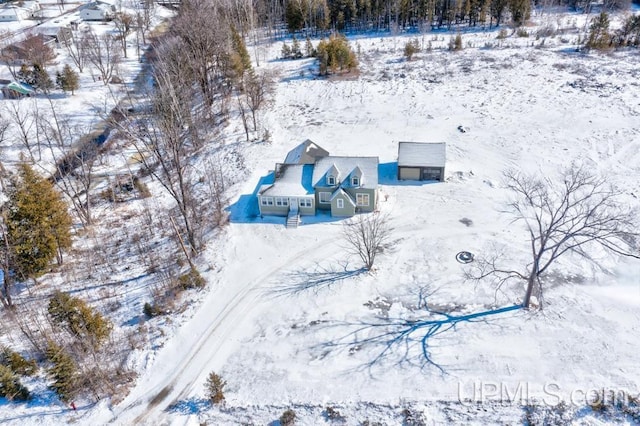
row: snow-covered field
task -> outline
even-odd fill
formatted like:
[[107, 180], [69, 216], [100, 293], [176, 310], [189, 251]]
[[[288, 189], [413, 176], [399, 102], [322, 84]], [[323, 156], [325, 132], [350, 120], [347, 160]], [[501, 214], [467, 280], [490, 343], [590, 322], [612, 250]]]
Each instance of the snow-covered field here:
[[[151, 352], [135, 353], [141, 374], [127, 399], [113, 407], [106, 401], [74, 411], [41, 405], [2, 405], [0, 417], [13, 424], [233, 424], [272, 424], [286, 408], [294, 408], [302, 425], [330, 424], [324, 409], [334, 407], [351, 423], [402, 424], [404, 409], [423, 414], [428, 424], [519, 424], [526, 413], [521, 406], [536, 399], [553, 406], [562, 400], [569, 405], [566, 422], [604, 424], [611, 420], [584, 409], [589, 391], [605, 389], [639, 395], [640, 261], [623, 261], [595, 252], [597, 264], [568, 256], [559, 263], [548, 283], [543, 311], [506, 310], [437, 327], [401, 328], [401, 320], [444, 320], [442, 312], [454, 317], [512, 307], [524, 294], [523, 288], [509, 288], [498, 294], [489, 285], [464, 282], [464, 266], [454, 260], [461, 249], [480, 254], [500, 250], [506, 264], [521, 265], [527, 261], [528, 240], [524, 228], [504, 212], [509, 195], [501, 185], [501, 172], [511, 168], [553, 177], [563, 168], [577, 163], [607, 177], [631, 206], [640, 206], [640, 74], [638, 51], [587, 54], [575, 52], [576, 33], [544, 39], [510, 37], [497, 41], [497, 32], [462, 33], [466, 49], [455, 53], [445, 50], [451, 34], [358, 37], [349, 41], [359, 53], [359, 78], [315, 79], [312, 60], [277, 61], [280, 44], [270, 47], [260, 65], [281, 72], [274, 101], [262, 118], [272, 142], [245, 145], [245, 164], [252, 174], [238, 189], [230, 208], [231, 221], [220, 241], [212, 242], [202, 261], [216, 266], [203, 274], [210, 284], [172, 336]], [[342, 241], [342, 221], [323, 217], [307, 220], [297, 229], [285, 229], [284, 220], [253, 217], [244, 202], [260, 180], [291, 148], [308, 138], [335, 155], [379, 156], [381, 165], [379, 210], [392, 219], [394, 246], [379, 257], [373, 274], [358, 274], [359, 261], [348, 254]], [[399, 182], [394, 177], [398, 141], [447, 142], [447, 182], [434, 184]], [[227, 380], [226, 404], [214, 408], [206, 401], [204, 382], [212, 370]], [[426, 48], [408, 63], [402, 56], [402, 45], [416, 36]], [[240, 123], [227, 129], [229, 142], [244, 140]], [[580, 16], [566, 15], [560, 19], [579, 20]], [[404, 331], [404, 338], [388, 343]], [[518, 388], [522, 398], [511, 398]]]

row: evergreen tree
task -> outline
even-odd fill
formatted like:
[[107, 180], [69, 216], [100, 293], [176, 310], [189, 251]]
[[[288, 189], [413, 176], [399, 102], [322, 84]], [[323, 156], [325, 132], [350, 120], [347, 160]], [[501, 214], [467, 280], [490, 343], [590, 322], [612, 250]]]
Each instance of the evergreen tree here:
[[286, 3], [285, 15], [288, 31], [291, 33], [302, 30], [304, 26], [304, 18], [306, 13], [303, 1], [297, 0], [291, 0]]
[[517, 27], [521, 26], [528, 20], [530, 16], [530, 12], [531, 4], [530, 0], [508, 0], [509, 9], [511, 13], [513, 24]]
[[293, 37], [291, 51], [291, 56], [295, 59], [303, 58], [302, 57], [302, 53], [300, 48], [300, 44], [298, 40], [294, 35]]
[[34, 80], [33, 72], [26, 64], [22, 64], [19, 70], [16, 75], [17, 79], [21, 82], [31, 85], [33, 84]]
[[0, 365], [0, 397], [4, 397], [11, 401], [13, 400], [20, 401], [24, 401], [30, 399], [30, 394], [27, 388], [21, 384], [16, 374], [8, 367], [4, 365]]
[[586, 47], [592, 49], [604, 49], [610, 46], [611, 36], [609, 33], [609, 27], [610, 23], [608, 14], [603, 11], [597, 17], [593, 18], [590, 28], [589, 36], [586, 43]]
[[331, 35], [328, 41], [323, 40], [318, 44], [317, 51], [317, 57], [319, 61], [320, 69], [320, 74], [324, 75], [330, 72], [334, 73], [343, 70], [351, 71], [353, 69], [357, 68], [358, 63], [355, 54], [351, 49], [346, 39], [343, 35]]
[[47, 371], [48, 376], [53, 382], [50, 387], [55, 391], [63, 402], [69, 402], [77, 394], [78, 374], [78, 369], [76, 364], [72, 357], [59, 345], [49, 340], [45, 354], [46, 358], [52, 364]]
[[305, 43], [305, 53], [306, 57], [311, 57], [315, 56], [315, 50], [313, 47], [313, 45], [309, 37], [307, 35]]
[[285, 43], [284, 42], [281, 50], [282, 58], [285, 59], [290, 59], [291, 57], [291, 48]]
[[33, 81], [32, 86], [37, 90], [41, 90], [45, 93], [47, 93], [55, 86], [49, 75], [47, 71], [42, 66], [38, 64], [33, 64]]
[[64, 65], [62, 72], [56, 72], [56, 83], [57, 87], [66, 92], [70, 91], [73, 95], [75, 90], [79, 89], [79, 78], [77, 73], [67, 64]]
[[84, 347], [90, 347], [96, 349], [107, 339], [110, 334], [112, 327], [111, 323], [103, 317], [100, 313], [95, 311], [81, 299], [72, 297], [66, 293], [56, 291], [50, 299], [48, 307], [48, 311], [53, 323], [65, 329], [72, 335], [80, 340]]
[[[10, 268], [18, 277], [25, 279], [38, 277], [46, 270], [51, 260], [57, 257], [58, 263], [62, 263], [62, 250], [71, 247], [71, 237], [70, 232], [71, 220], [65, 203], [49, 181], [37, 175], [29, 165], [22, 162], [19, 166], [19, 179], [13, 182], [8, 194], [6, 221], [8, 249], [10, 253]], [[5, 279], [9, 272], [4, 270]]]
[[13, 372], [18, 375], [31, 376], [35, 374], [37, 370], [37, 364], [35, 360], [26, 360], [23, 356], [7, 347], [4, 347], [0, 353], [0, 365], [7, 367]]
[[235, 28], [234, 26], [231, 26], [231, 36], [232, 46], [234, 58], [233, 60], [234, 64], [234, 68], [238, 77], [242, 76], [246, 72], [252, 70], [251, 60], [245, 43], [242, 37]]
[[225, 400], [224, 391], [224, 387], [226, 386], [226, 382], [219, 375], [214, 372], [211, 372], [207, 379], [206, 385], [208, 396], [212, 403], [216, 404], [221, 402]]

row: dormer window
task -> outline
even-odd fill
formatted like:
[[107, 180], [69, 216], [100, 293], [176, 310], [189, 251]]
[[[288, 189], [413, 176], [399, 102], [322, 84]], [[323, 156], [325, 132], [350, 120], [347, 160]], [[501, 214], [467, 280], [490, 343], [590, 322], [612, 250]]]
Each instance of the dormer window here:
[[360, 185], [360, 181], [359, 177], [355, 176], [353, 177], [352, 178], [352, 186], [354, 186], [356, 187]]
[[327, 179], [327, 184], [330, 186], [334, 186], [336, 181], [335, 177], [333, 176], [328, 176]]

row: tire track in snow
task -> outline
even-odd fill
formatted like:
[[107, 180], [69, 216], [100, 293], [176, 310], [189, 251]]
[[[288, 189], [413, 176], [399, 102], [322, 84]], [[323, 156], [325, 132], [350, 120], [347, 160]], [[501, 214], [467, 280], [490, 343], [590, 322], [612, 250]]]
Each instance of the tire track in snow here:
[[[155, 385], [150, 396], [142, 396], [129, 404], [115, 415], [111, 422], [122, 421], [128, 412], [141, 409], [145, 410], [134, 419], [133, 424], [142, 424], [160, 411], [164, 410], [186, 395], [197, 385], [195, 381], [198, 377], [190, 377], [186, 380], [183, 376], [186, 367], [192, 365], [203, 365], [212, 361], [219, 353], [222, 347], [229, 346], [225, 339], [236, 327], [238, 323], [246, 314], [257, 306], [260, 293], [257, 291], [262, 283], [271, 279], [286, 268], [290, 268], [303, 259], [309, 259], [309, 252], [314, 252], [318, 257], [336, 250], [331, 242], [335, 242], [335, 237], [330, 237], [315, 243], [298, 251], [292, 256], [288, 257], [266, 272], [250, 280], [235, 293], [190, 350], [186, 356], [181, 359], [174, 369], [172, 374], [160, 383]], [[214, 346], [213, 350], [209, 352], [209, 345]], [[254, 293], [252, 297], [247, 298], [250, 292]], [[179, 382], [187, 383], [178, 387]], [[172, 402], [168, 404], [163, 403], [168, 400]], [[196, 320], [196, 315], [191, 320]], [[232, 348], [226, 347], [225, 351]], [[140, 386], [146, 385], [142, 382]]]

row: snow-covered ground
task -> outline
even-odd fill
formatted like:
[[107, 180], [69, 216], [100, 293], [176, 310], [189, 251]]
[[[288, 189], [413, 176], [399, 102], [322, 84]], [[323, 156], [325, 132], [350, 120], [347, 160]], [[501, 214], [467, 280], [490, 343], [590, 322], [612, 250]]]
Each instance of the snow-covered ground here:
[[[563, 400], [570, 406], [566, 422], [604, 424], [610, 421], [584, 408], [589, 391], [605, 389], [639, 395], [640, 264], [594, 253], [598, 265], [568, 256], [558, 264], [547, 287], [543, 311], [510, 309], [435, 327], [401, 328], [400, 320], [444, 320], [440, 312], [457, 317], [512, 307], [525, 293], [519, 286], [497, 294], [489, 285], [464, 282], [464, 268], [454, 257], [462, 249], [478, 254], [500, 250], [507, 264], [522, 265], [527, 261], [527, 233], [504, 212], [509, 195], [501, 185], [501, 174], [510, 167], [551, 177], [575, 162], [607, 177], [631, 206], [640, 206], [640, 95], [638, 51], [587, 54], [575, 52], [576, 33], [538, 40], [533, 35], [496, 40], [497, 32], [462, 33], [466, 49], [455, 53], [445, 50], [451, 35], [443, 32], [393, 37], [385, 35], [352, 38], [350, 43], [359, 53], [360, 77], [328, 80], [314, 77], [313, 60], [277, 61], [280, 43], [266, 50], [260, 66], [281, 72], [275, 98], [262, 120], [273, 142], [245, 145], [245, 162], [252, 175], [238, 188], [230, 210], [232, 219], [221, 239], [210, 245], [202, 261], [214, 266], [202, 275], [210, 282], [208, 291], [198, 296], [186, 319], [160, 347], [134, 354], [141, 375], [125, 401], [112, 407], [107, 400], [75, 412], [47, 406], [2, 405], [0, 416], [14, 424], [227, 424], [270, 424], [289, 406], [305, 425], [328, 424], [325, 407], [335, 407], [351, 425], [368, 421], [401, 425], [404, 409], [424, 414], [428, 424], [516, 424], [522, 422], [528, 397], [554, 405]], [[389, 215], [395, 244], [378, 258], [373, 274], [356, 273], [361, 264], [344, 249], [341, 221], [322, 216], [306, 220], [298, 229], [285, 229], [284, 220], [254, 217], [245, 202], [260, 180], [291, 148], [309, 138], [333, 154], [380, 157], [380, 213]], [[422, 184], [394, 180], [398, 141], [447, 142], [447, 182]], [[213, 408], [206, 400], [204, 382], [212, 370], [227, 380], [225, 405]], [[402, 56], [403, 44], [416, 35], [425, 48], [409, 63]], [[227, 129], [230, 142], [245, 139], [240, 123]], [[550, 22], [581, 20], [580, 15], [552, 16]], [[403, 332], [405, 337], [388, 346], [389, 339]], [[386, 331], [396, 333], [390, 337], [378, 337]], [[518, 388], [522, 398], [511, 398]]]

